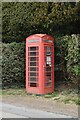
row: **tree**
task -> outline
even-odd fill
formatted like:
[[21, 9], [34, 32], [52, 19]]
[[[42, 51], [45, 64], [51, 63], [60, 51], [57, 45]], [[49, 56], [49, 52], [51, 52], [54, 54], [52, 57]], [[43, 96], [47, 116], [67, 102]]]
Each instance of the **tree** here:
[[39, 33], [45, 33], [53, 35], [55, 33], [59, 34], [63, 33], [64, 34], [69, 33], [67, 34], [75, 33], [79, 33], [80, 29], [80, 27], [76, 27], [80, 25], [80, 11], [79, 13], [80, 7], [80, 2], [78, 3], [67, 3], [63, 2], [61, 3], [57, 3], [49, 2], [51, 3], [45, 2], [39, 2], [41, 3], [35, 2], [26, 2], [21, 3], [9, 2], [7, 3], [3, 3], [2, 6], [2, 11], [3, 23], [2, 27], [3, 31], [3, 42], [10, 42], [14, 41], [19, 42], [23, 40], [28, 36], [32, 34]]

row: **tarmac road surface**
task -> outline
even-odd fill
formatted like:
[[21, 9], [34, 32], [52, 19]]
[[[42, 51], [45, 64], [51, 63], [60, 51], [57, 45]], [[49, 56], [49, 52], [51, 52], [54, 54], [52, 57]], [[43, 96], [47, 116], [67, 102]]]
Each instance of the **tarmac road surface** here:
[[[25, 118], [24, 116], [20, 116], [20, 115], [12, 114], [12, 113], [7, 113], [7, 112], [0, 112], [0, 118]], [[26, 118], [28, 118], [26, 117]], [[0, 120], [1, 120], [1, 119]]]
[[76, 117], [65, 115], [60, 114], [56, 113], [53, 113], [45, 111], [32, 108], [26, 107], [22, 107], [11, 105], [12, 104], [2, 103], [0, 101], [0, 111], [3, 111], [1, 112], [0, 113], [0, 118], [74, 118]]

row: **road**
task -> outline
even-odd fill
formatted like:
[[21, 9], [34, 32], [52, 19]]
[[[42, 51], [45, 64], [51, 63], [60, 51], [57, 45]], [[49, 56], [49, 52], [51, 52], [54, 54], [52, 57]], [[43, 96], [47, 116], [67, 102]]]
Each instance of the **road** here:
[[0, 117], [1, 119], [0, 120], [3, 118], [24, 118], [26, 117], [22, 116], [10, 113], [4, 112], [0, 112]]
[[2, 118], [74, 118], [74, 117], [66, 115], [59, 114], [57, 113], [53, 113], [42, 110], [35, 109], [33, 108], [29, 108], [29, 106], [27, 107], [22, 107], [11, 105], [12, 104], [2, 103], [0, 101], [0, 111], [3, 111], [1, 112], [0, 113], [1, 114], [0, 117], [1, 117], [2, 114]]

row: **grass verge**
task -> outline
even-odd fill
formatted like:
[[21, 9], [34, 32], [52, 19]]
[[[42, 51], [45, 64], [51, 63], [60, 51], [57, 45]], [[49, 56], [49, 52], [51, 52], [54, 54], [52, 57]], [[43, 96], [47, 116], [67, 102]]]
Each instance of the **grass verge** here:
[[[73, 104], [80, 105], [80, 96], [78, 94], [77, 89], [76, 91], [70, 90], [66, 90], [68, 91], [62, 91], [64, 92], [57, 91], [50, 94], [48, 94], [41, 96], [33, 95], [33, 94], [30, 96], [34, 97], [38, 96], [36, 97], [42, 97], [46, 99], [52, 99], [54, 101], [60, 102], [64, 102], [66, 104]], [[1, 90], [0, 88], [0, 95], [4, 96], [5, 95], [16, 95], [14, 96], [18, 95], [23, 96], [27, 96], [27, 94], [25, 88], [8, 88], [10, 89], [5, 89]]]
[[18, 88], [13, 88], [15, 89], [10, 88], [8, 89], [6, 89], [0, 90], [0, 95], [17, 95], [26, 96], [27, 95], [26, 92], [25, 88], [20, 88], [22, 89]]

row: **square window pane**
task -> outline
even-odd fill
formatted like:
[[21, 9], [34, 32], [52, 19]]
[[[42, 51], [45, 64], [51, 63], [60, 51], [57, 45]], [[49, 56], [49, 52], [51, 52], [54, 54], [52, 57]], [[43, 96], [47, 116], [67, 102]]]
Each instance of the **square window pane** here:
[[30, 57], [30, 61], [36, 61], [36, 57]]
[[36, 67], [30, 67], [30, 71], [36, 71]]
[[36, 76], [36, 73], [30, 72], [30, 76]]
[[51, 67], [46, 67], [46, 71], [51, 71]]
[[30, 62], [30, 66], [36, 66], [36, 62]]
[[36, 47], [30, 47], [30, 51], [36, 51]]
[[30, 56], [36, 56], [36, 52], [30, 52]]

